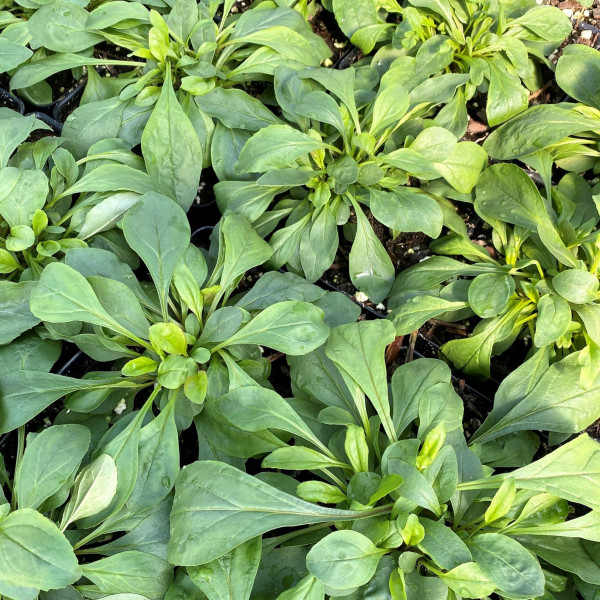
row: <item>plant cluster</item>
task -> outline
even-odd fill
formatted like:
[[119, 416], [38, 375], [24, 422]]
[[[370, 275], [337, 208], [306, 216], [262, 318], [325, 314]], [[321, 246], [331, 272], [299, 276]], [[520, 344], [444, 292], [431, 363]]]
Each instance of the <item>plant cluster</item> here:
[[[600, 55], [590, 47], [567, 45], [556, 65], [549, 59], [572, 30], [561, 10], [532, 1], [296, 0], [141, 0], [7, 0], [0, 4], [0, 83], [27, 103], [28, 115], [0, 107], [0, 600], [462, 600], [595, 600], [600, 592], [600, 444], [584, 431], [600, 418], [599, 201]], [[522, 355], [489, 402], [470, 399], [448, 364], [472, 379], [491, 377], [494, 357], [512, 348]], [[433, 318], [438, 325], [462, 321], [469, 335], [446, 341], [438, 358], [413, 357], [415, 332]], [[402, 270], [392, 246], [429, 237], [431, 256]], [[79, 94], [60, 132], [42, 111], [74, 84]], [[553, 83], [570, 97], [569, 101], [529, 106], [531, 95]], [[323, 277], [333, 266], [346, 274], [355, 298], [325, 286]], [[197, 205], [208, 184], [221, 217], [209, 223]], [[336, 68], [342, 46], [362, 51], [350, 67]], [[492, 131], [483, 144], [468, 133], [473, 118]], [[390, 310], [386, 318], [361, 311], [365, 300]], [[475, 244], [469, 225], [475, 218], [486, 239]]]

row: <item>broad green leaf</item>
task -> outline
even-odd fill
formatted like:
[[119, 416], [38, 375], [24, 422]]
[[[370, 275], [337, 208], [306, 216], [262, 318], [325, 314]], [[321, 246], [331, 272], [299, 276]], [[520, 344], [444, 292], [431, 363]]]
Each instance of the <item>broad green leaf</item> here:
[[95, 45], [103, 40], [102, 36], [88, 29], [86, 25], [89, 13], [83, 7], [71, 2], [63, 1], [59, 1], [49, 4], [42, 4], [32, 15], [28, 23], [29, 31], [32, 36], [31, 47], [35, 49], [42, 47], [59, 53], [80, 52]]
[[243, 148], [236, 166], [236, 170], [241, 173], [256, 172], [262, 172], [274, 169], [281, 169], [289, 166], [298, 158], [311, 152], [326, 147], [325, 143], [319, 141], [287, 125], [271, 125], [260, 130], [252, 136]]
[[272, 254], [272, 249], [265, 241], [260, 238], [247, 219], [240, 215], [227, 215], [222, 220], [220, 230], [223, 236], [224, 250], [224, 257], [223, 268], [220, 280], [221, 285], [226, 288], [232, 285], [238, 277], [242, 275], [251, 268], [262, 265]]
[[385, 359], [384, 355], [386, 346], [392, 342], [396, 336], [393, 325], [389, 321], [380, 320], [378, 321], [364, 321], [340, 326], [332, 330], [326, 349], [327, 357], [334, 362], [350, 380], [354, 381], [364, 392], [370, 400], [378, 414], [388, 437], [393, 441], [397, 439], [395, 429], [391, 417], [387, 386]]
[[0, 171], [0, 213], [10, 226], [25, 225], [32, 226], [32, 217], [35, 211], [44, 207], [49, 188], [47, 176], [41, 171], [20, 169], [13, 167], [6, 167]]
[[368, 220], [356, 202], [354, 204], [357, 220], [357, 232], [349, 256], [350, 279], [355, 287], [366, 294], [372, 302], [381, 302], [388, 294], [393, 283], [394, 269], [391, 259], [382, 244], [376, 236]]
[[186, 216], [182, 209], [169, 199], [159, 194], [150, 193], [144, 195], [126, 214], [123, 220], [123, 231], [128, 244], [140, 257], [146, 265], [157, 289], [163, 312], [164, 321], [167, 321], [167, 296], [173, 273], [177, 264], [183, 256], [189, 245], [190, 229]]
[[139, 513], [158, 504], [169, 494], [175, 483], [179, 470], [180, 459], [179, 450], [179, 439], [175, 419], [175, 402], [171, 403], [161, 411], [159, 415], [141, 429], [139, 443], [139, 467], [133, 491], [127, 501], [127, 509]]
[[534, 337], [534, 343], [536, 347], [541, 348], [555, 342], [567, 332], [571, 322], [571, 309], [567, 301], [555, 294], [546, 294], [540, 298], [537, 304], [538, 316], [536, 321], [536, 325]]
[[568, 136], [589, 130], [593, 130], [597, 125], [593, 120], [585, 117], [575, 110], [561, 105], [546, 104], [535, 106], [495, 130], [486, 140], [483, 147], [492, 158], [503, 160], [523, 157], [548, 147]]
[[24, 508], [13, 512], [0, 521], [0, 555], [4, 558], [0, 563], [0, 580], [14, 586], [31, 587], [42, 590], [62, 588], [76, 582], [82, 574], [72, 547], [68, 540], [51, 521], [32, 509]]
[[36, 283], [24, 281], [25, 282], [17, 283], [6, 281], [0, 281], [0, 345], [6, 344], [12, 341], [21, 334], [39, 323], [40, 319], [33, 315], [30, 309], [30, 294], [36, 287]]
[[197, 587], [211, 600], [249, 600], [260, 561], [262, 546], [262, 541], [260, 536], [240, 545], [227, 554], [206, 564], [196, 567], [188, 567], [187, 572]]
[[69, 393], [83, 389], [91, 389], [113, 384], [117, 384], [117, 377], [108, 374], [101, 379], [77, 379], [50, 373], [25, 370], [4, 374], [0, 382], [0, 433], [8, 432], [26, 423], [55, 401]]
[[417, 330], [427, 321], [445, 313], [469, 307], [467, 302], [452, 301], [432, 295], [418, 295], [408, 299], [390, 313], [389, 318], [395, 326], [397, 335], [407, 335]]
[[454, 569], [464, 563], [469, 563], [472, 559], [471, 554], [466, 545], [451, 528], [447, 526], [442, 522], [432, 520], [420, 517], [419, 520], [423, 527], [425, 532], [425, 537], [419, 544], [419, 548], [429, 555], [441, 568], [448, 570]]
[[526, 110], [528, 106], [528, 91], [521, 83], [519, 76], [508, 70], [507, 64], [503, 59], [491, 58], [487, 60], [490, 71], [490, 76], [486, 109], [487, 120], [490, 126], [496, 126]]
[[533, 555], [515, 540], [504, 535], [492, 533], [475, 535], [469, 540], [468, 545], [475, 561], [483, 573], [498, 589], [501, 593], [515, 599], [526, 599], [544, 595], [544, 577], [541, 567]]
[[143, 154], [148, 174], [155, 179], [184, 210], [189, 209], [197, 193], [202, 167], [202, 149], [197, 135], [191, 122], [179, 103], [172, 86], [170, 67], [166, 67], [166, 74], [159, 98], [143, 131], [141, 142]]
[[81, 425], [71, 424], [67, 425], [56, 425], [44, 430], [28, 444], [16, 475], [15, 492], [17, 496], [19, 508], [29, 508], [36, 509], [47, 499], [57, 492], [69, 479], [77, 469], [88, 449], [91, 439], [89, 430]]
[[200, 461], [188, 466], [182, 470], [176, 484], [175, 497], [171, 518], [171, 539], [169, 543], [169, 561], [182, 566], [204, 564], [222, 556], [240, 544], [270, 530], [307, 524], [356, 519], [366, 514], [355, 511], [333, 510], [310, 504], [280, 491], [229, 465], [213, 461]]
[[370, 189], [370, 208], [375, 218], [382, 223], [396, 232], [412, 232], [421, 231], [434, 239], [440, 235], [443, 224], [443, 214], [436, 201], [432, 198], [424, 194], [412, 191], [411, 188], [403, 188], [399, 187], [392, 193], [374, 189]]
[[311, 575], [308, 575], [298, 583], [298, 584], [279, 595], [276, 600], [324, 600], [325, 595], [323, 583]]
[[378, 549], [369, 538], [356, 531], [334, 531], [315, 544], [308, 553], [306, 563], [309, 573], [329, 587], [338, 590], [352, 590], [369, 582], [375, 573], [379, 561], [386, 550]]
[[13, 69], [28, 60], [32, 56], [33, 52], [24, 45], [11, 41], [5, 37], [0, 37], [0, 72], [4, 73]]
[[483, 598], [489, 596], [496, 588], [484, 574], [479, 566], [474, 562], [468, 562], [459, 565], [446, 573], [439, 573], [439, 576], [448, 587], [461, 597], [468, 598]]
[[254, 432], [266, 429], [279, 429], [312, 442], [319, 446], [324, 447], [297, 412], [276, 392], [260, 386], [246, 386], [237, 388], [218, 398], [214, 405], [215, 409], [233, 425], [243, 430]]
[[111, 502], [116, 492], [117, 486], [117, 468], [114, 460], [109, 454], [101, 454], [84, 469], [80, 472], [75, 481], [70, 499], [64, 511], [61, 526], [65, 527], [70, 523], [82, 518], [92, 516], [104, 510]]
[[127, 551], [95, 561], [87, 563], [82, 566], [83, 575], [92, 581], [100, 591], [106, 594], [135, 594], [140, 593], [151, 600], [162, 600], [173, 579], [173, 567], [160, 558], [152, 554], [138, 551]]
[[587, 105], [600, 109], [600, 103], [597, 92], [600, 88], [600, 60], [594, 49], [584, 45], [566, 46], [556, 66], [556, 79], [559, 86], [571, 97]]
[[240, 89], [228, 89], [217, 87], [211, 91], [196, 98], [196, 103], [205, 113], [220, 120], [228, 128], [236, 128], [245, 130], [256, 131], [268, 126], [282, 124], [281, 120], [277, 117], [257, 99]]
[[509, 274], [490, 273], [477, 276], [471, 283], [468, 290], [468, 298], [469, 304], [473, 311], [479, 316], [483, 318], [489, 318], [497, 316], [503, 312], [507, 306], [510, 298], [515, 293], [515, 281]]
[[585, 304], [591, 302], [596, 299], [600, 284], [597, 277], [592, 273], [583, 269], [567, 269], [562, 271], [552, 278], [552, 286], [557, 293], [563, 298], [569, 302], [575, 304]]
[[[550, 368], [546, 366], [544, 371], [538, 372], [538, 379], [533, 381], [522, 390], [516, 389], [496, 415], [493, 410], [483, 431], [474, 435], [473, 441], [484, 442], [518, 431], [529, 430], [555, 431], [565, 433], [578, 433], [590, 425], [597, 417], [597, 404], [600, 391], [600, 381], [593, 382], [591, 386], [583, 387], [581, 379], [582, 366], [578, 364], [578, 355], [575, 354], [553, 364]], [[526, 365], [529, 370], [534, 366]], [[539, 350], [540, 358], [544, 357]]]
[[293, 356], [306, 354], [324, 343], [330, 330], [325, 324], [323, 311], [315, 306], [306, 302], [288, 301], [275, 304], [261, 312], [235, 334], [219, 346], [229, 346], [233, 344], [259, 344]]
[[347, 37], [351, 38], [354, 33], [364, 28], [378, 23], [376, 7], [375, 3], [370, 0], [360, 0], [356, 2], [350, 3], [343, 0], [333, 0], [332, 6], [336, 20], [342, 30]]
[[587, 506], [594, 510], [600, 510], [600, 502], [592, 490], [597, 488], [600, 475], [600, 444], [586, 434], [582, 434], [570, 442], [531, 464], [511, 472], [509, 476], [514, 477], [517, 487], [532, 490], [550, 493], [566, 500]]

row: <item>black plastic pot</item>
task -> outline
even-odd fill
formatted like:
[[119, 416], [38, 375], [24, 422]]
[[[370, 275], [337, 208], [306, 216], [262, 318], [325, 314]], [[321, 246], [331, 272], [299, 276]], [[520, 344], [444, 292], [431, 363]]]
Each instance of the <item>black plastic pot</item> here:
[[50, 116], [45, 113], [41, 112], [36, 112], [27, 114], [34, 114], [36, 118], [50, 126], [56, 135], [60, 135], [63, 127], [63, 124], [57, 121]]
[[5, 107], [20, 113], [20, 114], [24, 114], [25, 106], [22, 100], [13, 95], [8, 91], [3, 88], [0, 88], [0, 107]]
[[85, 89], [86, 82], [80, 82], [74, 87], [55, 102], [53, 106], [52, 115], [57, 122], [64, 123], [66, 119], [72, 111], [71, 108], [77, 105]]

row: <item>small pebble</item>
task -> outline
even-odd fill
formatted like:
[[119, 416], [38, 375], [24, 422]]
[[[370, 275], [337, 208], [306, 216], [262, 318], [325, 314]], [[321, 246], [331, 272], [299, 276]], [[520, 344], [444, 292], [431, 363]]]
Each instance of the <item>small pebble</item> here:
[[589, 40], [592, 38], [592, 32], [593, 31], [585, 29], [587, 30], [582, 30], [580, 36], [582, 39]]
[[569, 8], [564, 8], [566, 9], [562, 9], [563, 13], [568, 17], [571, 18], [573, 15], [573, 10]]
[[381, 311], [385, 310], [385, 305], [382, 303], [380, 303], [376, 305], [376, 309]]
[[354, 297], [357, 302], [363, 303], [368, 302], [369, 298], [368, 297], [365, 293], [361, 292], [357, 292]]

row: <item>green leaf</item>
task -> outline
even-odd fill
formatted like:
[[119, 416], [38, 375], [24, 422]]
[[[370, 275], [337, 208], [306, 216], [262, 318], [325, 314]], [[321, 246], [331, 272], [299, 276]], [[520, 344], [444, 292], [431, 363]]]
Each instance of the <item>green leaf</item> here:
[[157, 349], [171, 355], [181, 355], [186, 354], [187, 346], [187, 340], [184, 332], [181, 327], [174, 323], [171, 322], [167, 323], [155, 323], [149, 329], [149, 338], [153, 346]]
[[229, 214], [224, 217], [220, 226], [220, 230], [223, 236], [224, 250], [223, 268], [220, 280], [221, 285], [226, 288], [236, 283], [236, 279], [250, 269], [263, 264], [272, 254], [272, 249], [256, 232], [249, 222], [244, 216]]
[[515, 501], [516, 493], [516, 486], [513, 478], [511, 477], [504, 480], [502, 484], [492, 499], [484, 515], [484, 520], [486, 524], [496, 521], [507, 515], [512, 508]]
[[202, 167], [202, 149], [196, 132], [186, 113], [181, 107], [174, 92], [171, 81], [171, 72], [168, 66], [160, 96], [143, 131], [141, 143], [147, 171], [164, 189], [169, 191], [172, 198], [185, 210], [190, 208], [197, 193]]
[[509, 70], [506, 61], [498, 58], [488, 58], [487, 62], [490, 70], [490, 76], [486, 109], [487, 120], [490, 126], [496, 126], [526, 110], [528, 106], [528, 91], [521, 83], [520, 77]]
[[56, 400], [71, 392], [82, 389], [97, 388], [107, 384], [114, 384], [117, 378], [109, 374], [101, 379], [77, 379], [50, 373], [35, 371], [20, 370], [3, 375], [0, 385], [0, 389], [2, 400], [0, 404], [0, 433], [8, 432], [26, 423]]
[[70, 499], [63, 513], [61, 527], [66, 527], [70, 523], [86, 517], [92, 516], [101, 512], [110, 504], [116, 492], [117, 486], [117, 468], [114, 460], [109, 454], [101, 454], [84, 469], [80, 472], [75, 481]]
[[484, 574], [479, 566], [474, 562], [467, 562], [454, 568], [446, 573], [437, 574], [448, 587], [461, 597], [468, 598], [483, 598], [489, 596], [496, 588]]
[[566, 46], [556, 66], [556, 79], [559, 86], [571, 97], [587, 105], [600, 109], [600, 103], [597, 92], [600, 88], [600, 58], [593, 48], [583, 45]]
[[24, 45], [11, 41], [5, 37], [0, 37], [0, 72], [4, 73], [13, 69], [28, 60], [34, 53]]
[[369, 582], [375, 573], [379, 561], [386, 550], [378, 549], [367, 537], [356, 531], [347, 530], [332, 532], [314, 545], [309, 552], [306, 559], [306, 563], [309, 573], [329, 587], [339, 591], [357, 588]]
[[382, 244], [376, 236], [368, 220], [356, 202], [353, 202], [357, 220], [357, 232], [349, 256], [350, 279], [355, 287], [366, 294], [372, 302], [381, 302], [387, 295], [392, 285], [394, 276], [394, 269], [391, 259]]
[[175, 405], [173, 401], [161, 411], [159, 415], [141, 429], [139, 444], [139, 467], [133, 491], [127, 501], [127, 508], [134, 512], [140, 513], [144, 510], [156, 506], [169, 494], [175, 483], [179, 470], [180, 461], [178, 432], [175, 421]]
[[390, 313], [388, 318], [391, 320], [395, 327], [397, 336], [407, 335], [417, 330], [429, 320], [445, 313], [469, 307], [467, 302], [452, 301], [432, 295], [418, 295], [408, 299]]
[[357, 31], [361, 29], [378, 23], [376, 5], [372, 0], [358, 0], [357, 2], [349, 3], [342, 0], [333, 0], [332, 6], [336, 20], [345, 35], [349, 38]]
[[447, 36], [438, 34], [431, 37], [419, 46], [416, 54], [415, 71], [427, 77], [443, 71], [454, 60], [454, 47], [451, 39]]
[[386, 346], [392, 342], [396, 336], [393, 325], [386, 319], [376, 321], [364, 321], [339, 326], [332, 331], [325, 350], [328, 358], [334, 362], [348, 380], [353, 381], [361, 388], [370, 400], [377, 412], [382, 422], [384, 429], [390, 440], [395, 441], [397, 437], [391, 416], [387, 385], [386, 369], [384, 356]]
[[162, 195], [154, 193], [144, 195], [126, 214], [123, 220], [123, 231], [128, 244], [137, 253], [147, 266], [158, 292], [165, 323], [167, 319], [167, 298], [170, 284], [176, 266], [183, 256], [188, 247], [190, 236], [190, 227], [184, 212], [180, 207]]
[[151, 600], [159, 600], [163, 598], [173, 579], [173, 567], [162, 559], [152, 554], [138, 551], [125, 551], [81, 566], [83, 575], [93, 582], [102, 593], [109, 594], [140, 594]]
[[31, 47], [35, 49], [42, 47], [59, 53], [80, 52], [104, 40], [101, 36], [89, 30], [86, 26], [89, 13], [83, 7], [71, 2], [63, 1], [58, 1], [50, 4], [41, 5], [32, 15], [28, 22], [29, 31], [32, 36]]
[[182, 470], [176, 484], [174, 505], [171, 514], [171, 538], [169, 544], [169, 559], [172, 564], [187, 565], [204, 564], [222, 556], [240, 544], [268, 531], [278, 528], [342, 520], [353, 520], [365, 514], [355, 511], [333, 510], [310, 504], [280, 491], [229, 465], [213, 461], [195, 462]]
[[0, 183], [0, 214], [6, 220], [10, 227], [21, 225], [32, 226], [32, 217], [35, 211], [44, 207], [49, 188], [47, 176], [41, 171], [20, 169], [13, 167], [6, 167], [0, 171], [1, 178]]
[[274, 304], [260, 313], [230, 338], [221, 343], [219, 347], [228, 346], [235, 344], [259, 344], [293, 356], [306, 354], [324, 343], [329, 333], [329, 328], [325, 325], [323, 311], [315, 306], [304, 302], [291, 301]]
[[504, 160], [523, 157], [548, 147], [568, 136], [593, 129], [597, 126], [593, 120], [585, 117], [576, 110], [559, 105], [536, 105], [494, 131], [484, 142], [483, 149], [493, 158]]
[[[472, 441], [485, 442], [518, 431], [528, 430], [555, 431], [565, 433], [579, 433], [597, 419], [597, 405], [600, 389], [600, 381], [596, 380], [590, 387], [584, 387], [581, 380], [582, 365], [578, 364], [579, 355], [575, 354], [553, 364], [550, 368], [546, 366], [541, 375], [537, 372], [537, 381], [534, 377], [531, 385], [522, 390], [518, 388], [505, 399], [503, 404], [493, 411], [480, 432], [476, 432]], [[526, 363], [528, 370], [533, 368]], [[500, 405], [497, 394], [496, 403]], [[541, 349], [538, 354], [543, 358]]]
[[108, 327], [118, 332], [125, 331], [106, 311], [100, 303], [91, 286], [83, 276], [67, 265], [60, 263], [51, 263], [44, 270], [30, 297], [30, 306], [32, 313], [42, 320], [52, 323], [65, 323], [80, 321], [103, 327]]
[[279, 429], [314, 443], [318, 446], [324, 447], [297, 412], [276, 392], [260, 386], [244, 386], [233, 390], [219, 397], [214, 404], [214, 408], [233, 425], [245, 431], [256, 432], [266, 429]]
[[503, 312], [506, 308], [510, 298], [515, 293], [515, 283], [513, 278], [507, 274], [493, 273], [478, 275], [471, 283], [468, 290], [468, 298], [469, 304], [473, 311], [479, 316], [483, 318], [489, 318], [497, 316]]
[[240, 545], [227, 554], [204, 565], [196, 567], [188, 567], [187, 572], [197, 587], [211, 600], [249, 600], [260, 561], [262, 546], [262, 541], [260, 536]]
[[32, 291], [37, 285], [33, 282], [27, 282], [15, 283], [7, 281], [0, 281], [0, 345], [9, 343], [21, 334], [39, 323], [40, 319], [33, 315], [30, 309], [30, 295]]
[[236, 170], [241, 173], [256, 172], [262, 172], [274, 169], [281, 169], [287, 167], [300, 157], [313, 151], [325, 148], [326, 144], [307, 135], [288, 125], [271, 125], [260, 130], [251, 137], [243, 148], [236, 166]]
[[443, 224], [443, 214], [437, 202], [431, 197], [408, 188], [398, 187], [393, 193], [374, 189], [370, 189], [370, 208], [375, 218], [382, 223], [396, 232], [415, 232], [420, 231], [433, 238], [437, 238], [441, 232]]
[[515, 540], [504, 535], [492, 533], [475, 535], [469, 540], [468, 545], [475, 561], [483, 573], [498, 589], [501, 593], [512, 598], [524, 600], [544, 595], [544, 576], [541, 568], [534, 556]]
[[276, 600], [324, 600], [325, 595], [323, 583], [318, 580], [311, 575], [308, 575], [298, 583], [298, 584], [279, 595]]
[[70, 543], [54, 524], [33, 509], [25, 508], [13, 512], [0, 521], [0, 554], [4, 557], [0, 564], [0, 581], [13, 586], [32, 587], [45, 591], [64, 587], [76, 582], [82, 574]]
[[17, 496], [19, 508], [29, 508], [36, 509], [46, 500], [62, 488], [77, 469], [88, 449], [91, 439], [89, 430], [81, 425], [69, 424], [67, 425], [56, 425], [44, 430], [28, 444], [16, 475], [15, 492]]
[[600, 472], [600, 444], [585, 434], [583, 434], [542, 458], [525, 467], [515, 470], [510, 473], [519, 488], [549, 493], [572, 502], [578, 503], [598, 511], [600, 507], [600, 500], [591, 492], [599, 486]]
[[211, 91], [196, 98], [196, 102], [203, 112], [218, 119], [228, 128], [235, 128], [252, 131], [257, 131], [270, 125], [279, 125], [283, 122], [257, 99], [242, 90], [217, 87]]
[[544, 294], [537, 303], [538, 316], [536, 321], [536, 325], [534, 337], [534, 343], [536, 347], [541, 348], [555, 342], [566, 333], [571, 323], [572, 316], [570, 307], [566, 300], [555, 294]]
[[452, 529], [444, 524], [444, 522], [436, 521], [420, 517], [419, 520], [425, 531], [425, 537], [419, 544], [419, 548], [426, 553], [442, 568], [446, 570], [451, 570], [456, 568], [461, 564], [470, 562], [472, 559], [470, 551], [462, 540]]
[[586, 304], [591, 302], [596, 299], [600, 284], [597, 277], [588, 271], [581, 269], [568, 269], [559, 273], [552, 278], [552, 286], [559, 295], [566, 300], [574, 304]]

